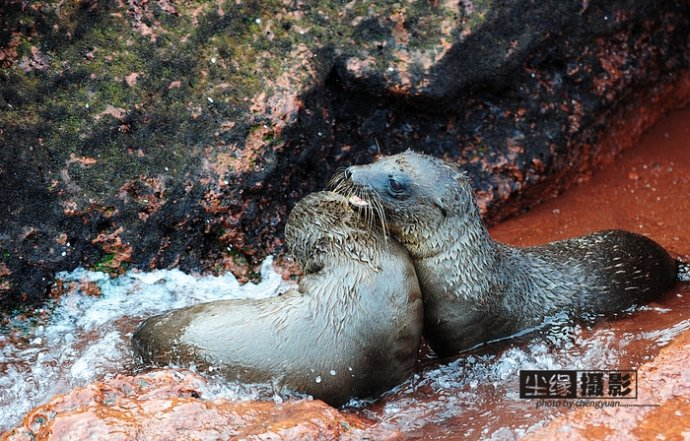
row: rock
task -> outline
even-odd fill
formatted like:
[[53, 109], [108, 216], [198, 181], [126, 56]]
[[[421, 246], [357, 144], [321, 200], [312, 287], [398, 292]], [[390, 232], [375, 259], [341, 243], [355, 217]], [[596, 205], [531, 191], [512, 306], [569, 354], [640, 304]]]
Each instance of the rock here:
[[168, 369], [132, 376], [119, 375], [115, 378], [97, 382], [56, 397], [28, 414], [21, 425], [1, 436], [3, 441], [80, 439], [125, 440], [144, 439], [167, 440], [177, 439], [198, 440], [240, 439], [303, 440], [354, 440], [366, 438], [385, 440], [403, 439], [400, 434], [376, 427], [370, 422], [356, 416], [342, 413], [320, 401], [289, 401], [282, 404], [252, 401], [232, 401], [224, 399], [205, 400], [201, 396], [204, 379], [193, 372]]
[[677, 440], [686, 438], [690, 432], [690, 376], [687, 367], [690, 362], [690, 331], [686, 331], [677, 337], [650, 362], [643, 365], [638, 371], [638, 398], [633, 404], [637, 406], [599, 409], [585, 408], [571, 412], [555, 419], [542, 429], [530, 434], [523, 439], [527, 441], [551, 440], [556, 439], [567, 441], [589, 441], [613, 439], [631, 439], [650, 440], [654, 439]]
[[507, 2], [331, 3], [141, 1], [52, 3], [5, 1], [0, 26], [0, 276], [0, 310], [44, 301], [56, 272], [82, 266], [118, 274], [129, 268], [180, 268], [186, 271], [232, 271], [243, 280], [255, 280], [257, 264], [269, 253], [281, 254], [286, 213], [303, 194], [323, 187], [336, 168], [412, 147], [462, 163], [473, 178], [487, 219], [496, 220], [558, 192], [631, 143], [667, 109], [687, 102], [690, 93], [689, 66], [690, 3], [645, 0], [605, 2], [512, 0]]

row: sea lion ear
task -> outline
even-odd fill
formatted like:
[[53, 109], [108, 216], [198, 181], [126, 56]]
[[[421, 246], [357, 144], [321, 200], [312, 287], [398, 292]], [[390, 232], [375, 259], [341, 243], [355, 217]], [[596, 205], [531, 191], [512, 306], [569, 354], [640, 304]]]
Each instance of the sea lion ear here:
[[469, 179], [467, 174], [466, 171], [461, 168], [458, 164], [445, 162], [446, 166], [451, 170], [452, 174], [452, 179], [456, 181], [468, 181]]
[[450, 207], [440, 197], [436, 197], [433, 201], [434, 205], [438, 207], [441, 212], [443, 216], [443, 217], [447, 217], [450, 210]]
[[323, 255], [317, 255], [308, 259], [304, 264], [302, 270], [305, 275], [317, 273], [322, 270], [325, 266], [324, 262]]

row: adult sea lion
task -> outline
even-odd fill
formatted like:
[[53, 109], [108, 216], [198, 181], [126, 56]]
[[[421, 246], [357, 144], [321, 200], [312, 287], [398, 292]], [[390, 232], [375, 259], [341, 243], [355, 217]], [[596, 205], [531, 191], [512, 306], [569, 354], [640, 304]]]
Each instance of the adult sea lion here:
[[611, 314], [657, 297], [673, 286], [677, 279], [680, 265], [658, 244], [642, 235], [620, 230], [603, 231], [589, 235], [527, 248], [512, 247], [492, 240], [481, 218], [469, 180], [459, 169], [437, 158], [409, 151], [384, 158], [372, 164], [349, 167], [334, 178], [335, 190], [349, 197], [352, 204], [364, 208], [364, 212], [378, 212], [391, 232], [408, 250], [415, 266], [424, 299], [425, 327], [424, 333], [432, 348], [440, 355], [450, 355], [484, 342], [508, 336], [518, 331], [540, 324], [546, 316], [562, 310], [577, 313]]
[[340, 405], [355, 397], [375, 396], [399, 384], [412, 374], [421, 337], [423, 318], [421, 294], [413, 266], [405, 249], [396, 241], [370, 225], [351, 209], [346, 198], [330, 191], [308, 194], [290, 213], [286, 227], [286, 243], [305, 272], [298, 287], [277, 297], [259, 300], [219, 300], [176, 310], [147, 319], [133, 335], [133, 349], [146, 363], [192, 365], [202, 369], [212, 368], [228, 379], [251, 383], [271, 383], [314, 396], [333, 405]]

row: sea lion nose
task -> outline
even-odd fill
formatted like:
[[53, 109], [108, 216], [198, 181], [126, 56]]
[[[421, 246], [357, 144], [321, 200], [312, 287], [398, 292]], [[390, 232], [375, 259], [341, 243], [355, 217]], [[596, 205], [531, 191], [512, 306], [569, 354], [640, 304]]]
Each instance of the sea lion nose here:
[[351, 167], [349, 167], [345, 169], [344, 174], [345, 178], [349, 180], [350, 179], [352, 178], [352, 172]]

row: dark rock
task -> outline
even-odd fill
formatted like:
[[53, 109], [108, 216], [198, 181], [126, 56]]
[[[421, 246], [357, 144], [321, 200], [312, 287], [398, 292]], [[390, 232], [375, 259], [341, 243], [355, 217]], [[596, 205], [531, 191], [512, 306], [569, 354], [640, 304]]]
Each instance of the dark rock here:
[[323, 187], [336, 168], [412, 147], [462, 163], [472, 177], [487, 218], [494, 221], [558, 192], [628, 145], [666, 109], [685, 103], [688, 96], [673, 89], [687, 79], [690, 55], [690, 3], [621, 0], [610, 2], [512, 0], [508, 2], [329, 3], [237, 2], [130, 2], [88, 1], [61, 7], [50, 2], [4, 2], [0, 28], [0, 307], [5, 310], [44, 299], [54, 274], [80, 265], [117, 273], [129, 268], [178, 267], [188, 271], [231, 270], [244, 281], [257, 277], [253, 270], [268, 253], [282, 253], [283, 225], [290, 207], [306, 193]]

